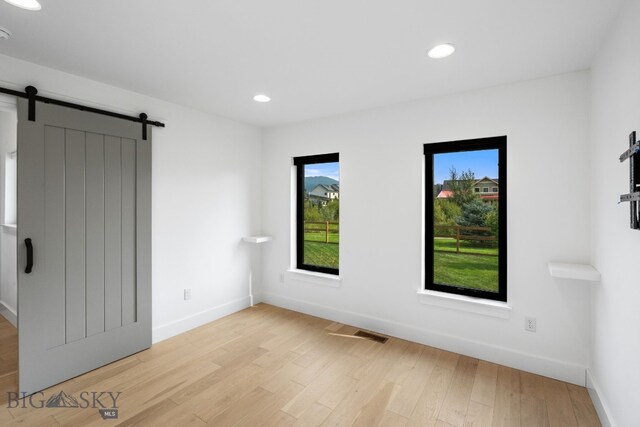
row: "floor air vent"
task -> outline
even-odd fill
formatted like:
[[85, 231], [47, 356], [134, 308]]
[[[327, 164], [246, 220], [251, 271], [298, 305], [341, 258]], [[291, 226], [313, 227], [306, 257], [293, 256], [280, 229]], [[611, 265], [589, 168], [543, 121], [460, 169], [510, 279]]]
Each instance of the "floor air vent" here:
[[382, 336], [378, 335], [368, 332], [360, 330], [358, 330], [354, 335], [358, 337], [364, 338], [367, 339], [381, 343], [386, 343], [388, 339], [387, 337]]

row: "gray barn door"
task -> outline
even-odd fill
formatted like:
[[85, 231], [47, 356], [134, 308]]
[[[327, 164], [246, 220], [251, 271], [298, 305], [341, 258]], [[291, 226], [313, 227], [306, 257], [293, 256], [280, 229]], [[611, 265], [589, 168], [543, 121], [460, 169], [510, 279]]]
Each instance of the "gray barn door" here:
[[[146, 142], [141, 139], [141, 124], [38, 102], [35, 122], [27, 120], [27, 100], [18, 99], [18, 279], [19, 387], [21, 392], [32, 393], [150, 347], [151, 343], [151, 131]], [[33, 269], [26, 274], [27, 253], [25, 239], [31, 239], [33, 250]]]

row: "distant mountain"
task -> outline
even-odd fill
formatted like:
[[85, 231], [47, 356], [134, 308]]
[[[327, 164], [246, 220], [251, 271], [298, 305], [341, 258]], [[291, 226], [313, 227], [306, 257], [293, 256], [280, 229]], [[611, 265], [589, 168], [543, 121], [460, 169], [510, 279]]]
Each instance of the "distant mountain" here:
[[339, 186], [339, 181], [325, 176], [316, 176], [312, 177], [305, 177], [305, 188], [307, 192], [313, 190], [316, 186], [321, 184], [326, 185], [338, 184]]

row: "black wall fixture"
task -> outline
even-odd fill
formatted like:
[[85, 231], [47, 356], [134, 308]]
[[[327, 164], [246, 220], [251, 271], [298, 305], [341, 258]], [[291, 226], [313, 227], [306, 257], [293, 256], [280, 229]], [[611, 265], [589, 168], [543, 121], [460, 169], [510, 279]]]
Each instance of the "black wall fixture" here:
[[24, 92], [0, 87], [0, 93], [28, 99], [28, 103], [29, 107], [28, 116], [29, 121], [36, 121], [36, 101], [65, 107], [98, 114], [130, 121], [137, 122], [142, 124], [142, 132], [143, 140], [147, 140], [147, 125], [159, 127], [165, 127], [165, 124], [161, 122], [148, 120], [147, 114], [143, 113], [136, 117], [82, 105], [37, 95], [38, 91], [34, 86], [27, 86]]
[[640, 143], [636, 138], [636, 133], [634, 130], [629, 137], [629, 149], [622, 154], [619, 158], [620, 162], [624, 162], [627, 158], [630, 162], [630, 192], [620, 196], [620, 202], [630, 202], [630, 227], [637, 230], [640, 229], [640, 219], [639, 217], [640, 211], [639, 207], [640, 203], [640, 162], [637, 166], [635, 161], [640, 161]]

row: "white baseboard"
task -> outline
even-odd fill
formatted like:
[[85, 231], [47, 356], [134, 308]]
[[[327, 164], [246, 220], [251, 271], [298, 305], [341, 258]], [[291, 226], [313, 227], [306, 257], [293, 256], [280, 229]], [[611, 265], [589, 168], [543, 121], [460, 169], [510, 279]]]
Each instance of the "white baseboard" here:
[[218, 319], [249, 307], [250, 305], [250, 297], [248, 296], [243, 298], [223, 304], [218, 306], [183, 318], [154, 328], [152, 332], [152, 342], [156, 343], [180, 334]]
[[264, 302], [264, 299], [261, 292], [254, 292], [253, 295], [253, 304], [255, 305]]
[[10, 322], [13, 326], [17, 328], [17, 314], [14, 308], [10, 306], [4, 302], [0, 300], [0, 315], [1, 315]]
[[441, 333], [389, 320], [376, 318], [369, 316], [315, 304], [263, 291], [260, 296], [261, 301], [276, 306], [388, 335], [480, 359], [571, 383], [585, 387], [585, 375], [586, 367], [540, 356]]
[[600, 419], [600, 421], [603, 427], [615, 427], [616, 425], [613, 420], [611, 416], [611, 412], [608, 406], [605, 402], [596, 381], [594, 379], [589, 369], [587, 369], [586, 378], [587, 384], [586, 386], [595, 408]]

